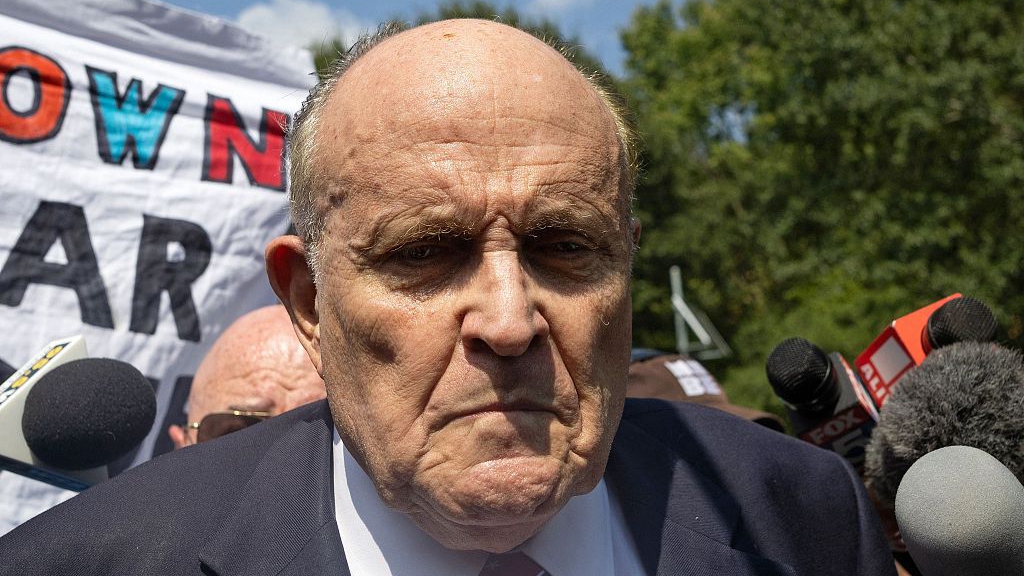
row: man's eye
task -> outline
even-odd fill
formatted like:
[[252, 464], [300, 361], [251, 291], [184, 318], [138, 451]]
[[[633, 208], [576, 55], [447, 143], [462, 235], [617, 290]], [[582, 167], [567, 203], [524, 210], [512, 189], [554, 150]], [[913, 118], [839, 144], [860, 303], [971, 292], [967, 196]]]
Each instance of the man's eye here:
[[437, 244], [411, 244], [407, 246], [403, 246], [393, 253], [402, 261], [413, 262], [421, 262], [437, 256], [444, 250], [444, 247]]
[[409, 261], [422, 261], [438, 255], [442, 251], [442, 246], [427, 244], [413, 244], [415, 245], [405, 246], [398, 251], [398, 255], [403, 259]]
[[557, 252], [568, 253], [573, 253], [582, 251], [587, 248], [581, 243], [570, 241], [560, 241], [552, 244], [551, 248]]
[[540, 253], [552, 257], [562, 258], [565, 257], [579, 257], [593, 250], [593, 246], [586, 239], [580, 238], [574, 234], [551, 234], [546, 237], [542, 236], [531, 242], [536, 250]]

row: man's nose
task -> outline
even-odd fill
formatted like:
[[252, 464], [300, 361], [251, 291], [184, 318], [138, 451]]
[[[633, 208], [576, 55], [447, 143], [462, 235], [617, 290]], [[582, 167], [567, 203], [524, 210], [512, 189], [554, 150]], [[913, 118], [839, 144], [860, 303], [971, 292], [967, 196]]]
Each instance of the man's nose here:
[[480, 267], [467, 287], [469, 304], [462, 322], [462, 339], [467, 351], [483, 351], [485, 347], [500, 356], [518, 356], [524, 354], [534, 342], [544, 340], [549, 335], [549, 326], [538, 306], [537, 297], [538, 289], [523, 268], [515, 251], [485, 254]]

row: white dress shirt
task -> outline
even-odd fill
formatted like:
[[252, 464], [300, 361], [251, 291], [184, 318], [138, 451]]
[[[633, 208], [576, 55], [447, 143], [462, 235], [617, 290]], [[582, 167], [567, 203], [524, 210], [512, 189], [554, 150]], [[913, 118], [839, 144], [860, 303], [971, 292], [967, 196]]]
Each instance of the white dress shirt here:
[[[389, 508], [381, 501], [372, 482], [341, 441], [335, 429], [333, 451], [335, 511], [346, 558], [352, 576], [478, 576], [488, 556], [484, 551], [456, 551], [445, 548], [424, 532], [406, 515]], [[536, 535], [518, 548], [554, 576], [607, 576], [643, 574], [642, 564], [618, 503], [610, 494], [605, 481], [601, 481], [592, 492], [572, 498]]]

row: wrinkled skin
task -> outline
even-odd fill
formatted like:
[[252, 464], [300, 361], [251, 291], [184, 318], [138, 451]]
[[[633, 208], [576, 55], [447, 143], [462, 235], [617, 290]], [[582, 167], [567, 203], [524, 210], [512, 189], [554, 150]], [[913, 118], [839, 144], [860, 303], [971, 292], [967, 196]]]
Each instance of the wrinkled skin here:
[[602, 100], [566, 60], [537, 39], [500, 24], [476, 20], [438, 22], [407, 31], [375, 47], [345, 73], [327, 105], [321, 129], [317, 162], [330, 184], [320, 199], [326, 218], [319, 281], [314, 285], [298, 237], [278, 237], [267, 248], [268, 271], [276, 291], [292, 312], [298, 335], [324, 378], [335, 423], [347, 447], [374, 481], [384, 503], [409, 515], [422, 529], [449, 548], [506, 551], [529, 538], [574, 495], [592, 491], [603, 472], [624, 399], [630, 340], [629, 264], [639, 227], [630, 217], [613, 117]]

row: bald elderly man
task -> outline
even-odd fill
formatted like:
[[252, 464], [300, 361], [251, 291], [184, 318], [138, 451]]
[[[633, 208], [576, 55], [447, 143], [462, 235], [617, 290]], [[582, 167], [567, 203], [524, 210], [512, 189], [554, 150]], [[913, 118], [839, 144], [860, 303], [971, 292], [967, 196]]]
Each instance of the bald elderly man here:
[[476, 576], [480, 574], [579, 576], [632, 575], [884, 575], [894, 573], [886, 542], [855, 473], [836, 456], [717, 410], [656, 400], [624, 400], [631, 338], [630, 267], [640, 228], [629, 210], [635, 174], [633, 141], [612, 98], [582, 76], [559, 52], [528, 34], [495, 22], [455, 19], [402, 31], [391, 28], [360, 42], [311, 94], [294, 120], [289, 143], [292, 213], [299, 235], [276, 238], [265, 249], [270, 282], [290, 313], [296, 334], [326, 384], [327, 402], [310, 405], [210, 443], [172, 453], [97, 487], [0, 540], [0, 555], [13, 574], [311, 574]]
[[244, 428], [263, 420], [325, 397], [324, 383], [296, 338], [287, 310], [281, 305], [272, 305], [247, 313], [230, 325], [218, 338], [197, 369], [187, 403], [187, 426], [171, 425], [167, 432], [176, 448], [210, 440]]

